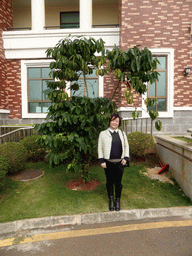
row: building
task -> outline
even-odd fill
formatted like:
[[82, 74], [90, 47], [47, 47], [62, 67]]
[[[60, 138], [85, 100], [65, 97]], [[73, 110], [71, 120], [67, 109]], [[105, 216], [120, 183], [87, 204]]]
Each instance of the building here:
[[[47, 89], [44, 81], [48, 79], [49, 64], [51, 60], [46, 58], [46, 48], [54, 47], [57, 42], [70, 34], [90, 36], [96, 39], [103, 38], [106, 48], [111, 49], [115, 44], [124, 50], [137, 45], [149, 48], [155, 57], [159, 59], [160, 63], [156, 68], [161, 75], [158, 83], [154, 86], [149, 85], [147, 94], [140, 97], [135, 97], [135, 106], [128, 106], [122, 96], [119, 107], [122, 117], [129, 117], [136, 106], [142, 117], [147, 116], [144, 101], [147, 95], [158, 100], [156, 106], [163, 125], [162, 133], [185, 133], [192, 125], [192, 71], [186, 76], [186, 68], [192, 66], [192, 43], [191, 39], [192, 21], [192, 0], [143, 0], [139, 1], [129, 0], [2, 0], [0, 8], [0, 89], [0, 124], [13, 123], [31, 123], [40, 122], [46, 117], [45, 113], [50, 103], [46, 96]], [[111, 92], [113, 85], [108, 77], [93, 78], [97, 85], [96, 91], [98, 96], [108, 96]]]

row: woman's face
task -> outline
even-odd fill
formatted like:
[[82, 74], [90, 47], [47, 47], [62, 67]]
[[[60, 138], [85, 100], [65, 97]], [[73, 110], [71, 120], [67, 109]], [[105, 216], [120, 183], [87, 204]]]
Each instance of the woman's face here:
[[112, 130], [116, 130], [119, 126], [119, 120], [120, 122], [119, 117], [118, 117], [116, 118], [112, 120], [111, 119], [110, 125], [110, 127]]

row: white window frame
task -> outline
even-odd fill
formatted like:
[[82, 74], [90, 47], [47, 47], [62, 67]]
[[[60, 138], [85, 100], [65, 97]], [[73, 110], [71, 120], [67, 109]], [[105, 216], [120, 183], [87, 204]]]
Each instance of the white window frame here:
[[[50, 59], [44, 59], [42, 60], [21, 60], [21, 92], [22, 112], [22, 118], [46, 118], [47, 114], [45, 113], [29, 113], [28, 110], [28, 97], [27, 78], [27, 71], [29, 67], [38, 67], [40, 68], [45, 67], [49, 67], [50, 63], [54, 60]], [[103, 97], [104, 93], [104, 78], [100, 76], [99, 77], [99, 97]], [[67, 86], [66, 91], [70, 97], [70, 88], [69, 90], [70, 83], [68, 83]]]
[[[167, 58], [167, 111], [159, 112], [159, 117], [173, 117], [174, 107], [173, 108], [174, 90], [174, 49], [170, 48], [151, 48], [153, 49], [149, 49], [152, 53], [155, 57], [155, 55], [160, 56], [166, 56]], [[142, 107], [137, 107], [137, 111], [141, 112], [142, 117], [147, 118], [145, 117], [149, 117], [149, 114], [147, 112], [147, 108], [144, 102], [147, 97], [147, 91], [146, 93], [142, 95]], [[131, 112], [135, 111], [135, 108], [133, 107], [121, 107], [117, 109], [119, 110], [117, 111], [127, 112]]]
[[[173, 108], [174, 90], [174, 49], [162, 48], [157, 49], [153, 48], [155, 49], [150, 49], [153, 55], [162, 56], [166, 56], [167, 58], [167, 111], [160, 111], [158, 117], [173, 117]], [[144, 101], [147, 97], [147, 91], [146, 93], [142, 95], [142, 117], [149, 117], [149, 115], [147, 112], [147, 108], [144, 102]]]

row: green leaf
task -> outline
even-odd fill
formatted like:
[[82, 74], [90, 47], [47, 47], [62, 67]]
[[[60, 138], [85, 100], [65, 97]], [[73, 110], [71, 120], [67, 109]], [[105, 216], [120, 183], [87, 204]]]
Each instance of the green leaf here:
[[160, 131], [162, 128], [162, 122], [159, 120], [155, 122], [155, 126], [156, 130]]

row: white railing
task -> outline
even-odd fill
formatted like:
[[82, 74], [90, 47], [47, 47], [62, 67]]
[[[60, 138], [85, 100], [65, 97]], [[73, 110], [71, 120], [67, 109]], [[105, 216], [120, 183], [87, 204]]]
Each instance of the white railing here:
[[152, 123], [150, 118], [141, 118], [143, 117], [135, 119], [131, 118], [123, 118], [122, 123], [122, 128], [126, 134], [137, 131], [140, 131], [146, 133], [150, 133], [152, 136]]
[[26, 127], [4, 126], [0, 126], [0, 144], [8, 142], [18, 142], [26, 137], [34, 134], [34, 128], [32, 127]]
[[[0, 144], [7, 142], [18, 142], [28, 136], [30, 136], [34, 134], [34, 128], [30, 126], [26, 127], [12, 126], [0, 126]], [[149, 118], [138, 118], [134, 120], [133, 118], [124, 118], [122, 121], [122, 128], [125, 132], [127, 134], [135, 131], [139, 131], [152, 134], [152, 126], [151, 119]]]

